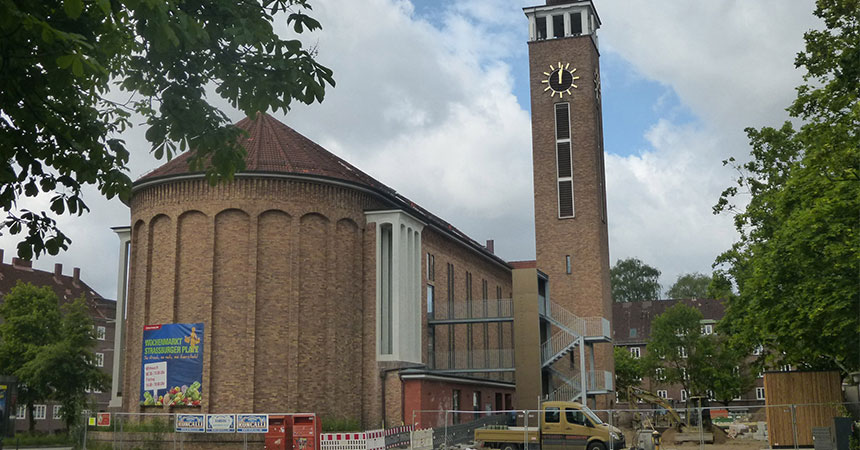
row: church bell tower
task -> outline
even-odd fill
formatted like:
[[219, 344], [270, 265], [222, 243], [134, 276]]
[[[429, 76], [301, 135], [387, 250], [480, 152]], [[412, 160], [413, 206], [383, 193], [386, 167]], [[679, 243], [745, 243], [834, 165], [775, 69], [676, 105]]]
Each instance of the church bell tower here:
[[[590, 323], [601, 323], [601, 330], [590, 329], [586, 334], [603, 336], [579, 347], [587, 356], [576, 359], [571, 353], [570, 366], [586, 360], [588, 377], [601, 378], [593, 385], [601, 385], [596, 391], [605, 394], [612, 390], [613, 366], [611, 335], [608, 329], [612, 309], [611, 300], [600, 86], [599, 53], [597, 31], [601, 23], [591, 0], [547, 0], [545, 5], [524, 8], [529, 28], [529, 58], [533, 147], [534, 195], [537, 268], [549, 276], [549, 296], [552, 302], [581, 318], [593, 318]], [[599, 407], [608, 397], [588, 394], [590, 402], [596, 400]]]

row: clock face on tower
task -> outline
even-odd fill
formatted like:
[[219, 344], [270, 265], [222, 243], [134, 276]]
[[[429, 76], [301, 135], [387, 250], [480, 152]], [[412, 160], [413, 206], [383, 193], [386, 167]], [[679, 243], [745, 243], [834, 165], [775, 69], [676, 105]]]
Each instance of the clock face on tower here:
[[580, 77], [575, 75], [577, 68], [570, 68], [570, 63], [563, 64], [559, 62], [557, 67], [550, 64], [550, 70], [543, 73], [547, 78], [540, 82], [547, 85], [544, 91], [550, 92], [551, 98], [558, 94], [561, 99], [566, 94], [571, 95], [571, 89], [577, 89], [578, 87], [575, 83]]

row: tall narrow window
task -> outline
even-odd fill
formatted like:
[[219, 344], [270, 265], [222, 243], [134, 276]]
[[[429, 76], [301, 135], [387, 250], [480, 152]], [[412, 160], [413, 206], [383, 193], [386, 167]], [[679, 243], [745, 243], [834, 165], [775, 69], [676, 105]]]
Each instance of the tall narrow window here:
[[[454, 318], [454, 265], [448, 262], [447, 267], [447, 294], [448, 318]], [[453, 324], [449, 324], [447, 336], [448, 342], [448, 368], [455, 368], [455, 360], [454, 356], [455, 348], [455, 341], [454, 328]]]
[[575, 12], [570, 14], [571, 33], [574, 37], [582, 34], [582, 16], [580, 12]]
[[566, 255], [566, 272], [567, 274], [571, 274], [572, 272], [571, 257], [570, 255]]
[[[483, 325], [483, 346], [484, 362], [483, 367], [488, 368], [490, 367], [489, 348], [489, 325], [486, 321]], [[487, 279], [482, 279], [482, 293], [483, 313], [483, 317], [489, 317], [488, 283]]]
[[427, 253], [427, 277], [428, 281], [435, 281], [435, 257], [433, 254]]
[[558, 15], [552, 16], [553, 26], [553, 38], [560, 38], [564, 37], [564, 15]]
[[380, 249], [381, 257], [380, 283], [381, 293], [380, 342], [380, 354], [393, 354], [393, 336], [392, 287], [392, 228], [390, 224], [384, 224], [381, 228], [381, 245]]
[[435, 300], [435, 287], [429, 283], [427, 286], [427, 312], [428, 318], [432, 319], [434, 314]]
[[536, 17], [536, 26], [537, 40], [543, 40], [547, 38], [547, 17]]
[[555, 109], [556, 148], [557, 164], [557, 177], [558, 199], [559, 217], [562, 218], [574, 217], [573, 179], [570, 125], [569, 114], [569, 103], [556, 103]]

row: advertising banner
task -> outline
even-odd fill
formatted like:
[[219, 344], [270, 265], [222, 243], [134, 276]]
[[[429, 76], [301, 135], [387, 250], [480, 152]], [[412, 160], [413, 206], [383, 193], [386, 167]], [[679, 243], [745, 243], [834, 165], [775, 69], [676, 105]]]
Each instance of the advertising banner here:
[[268, 433], [268, 414], [237, 414], [237, 420], [236, 431], [239, 433]]
[[178, 432], [192, 432], [201, 433], [205, 431], [205, 414], [176, 414], [175, 431]]
[[236, 416], [232, 414], [208, 414], [206, 417], [206, 433], [231, 433], [235, 432]]
[[141, 375], [141, 385], [140, 404], [144, 406], [176, 406], [199, 407], [202, 400], [202, 385], [204, 330], [203, 322], [190, 324], [172, 324], [148, 325], [144, 327]]

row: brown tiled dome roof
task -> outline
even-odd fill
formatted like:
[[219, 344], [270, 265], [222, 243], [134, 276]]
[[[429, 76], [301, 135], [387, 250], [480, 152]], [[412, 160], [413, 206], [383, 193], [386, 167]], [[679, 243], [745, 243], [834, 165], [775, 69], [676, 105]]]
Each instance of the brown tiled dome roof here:
[[[394, 191], [381, 183], [271, 116], [260, 112], [255, 119], [246, 118], [236, 123], [237, 127], [246, 131], [248, 135], [241, 138], [239, 142], [246, 150], [247, 154], [245, 159], [246, 167], [241, 173], [278, 173], [312, 175], [341, 180], [369, 187], [386, 192]], [[156, 179], [167, 179], [177, 175], [184, 175], [192, 173], [188, 164], [192, 152], [186, 152], [138, 179], [135, 184]]]
[[[263, 175], [268, 174], [283, 174], [312, 176], [343, 181], [374, 190], [388, 203], [394, 207], [402, 208], [433, 225], [443, 232], [460, 240], [501, 264], [508, 267], [507, 263], [454, 226], [403, 196], [279, 121], [266, 113], [259, 113], [256, 117], [243, 119], [235, 125], [249, 133], [239, 140], [246, 150], [246, 168], [237, 174]], [[172, 178], [201, 172], [192, 172], [187, 164], [192, 154], [186, 152], [135, 181], [134, 185], [138, 187], [151, 182], [168, 181]]]

